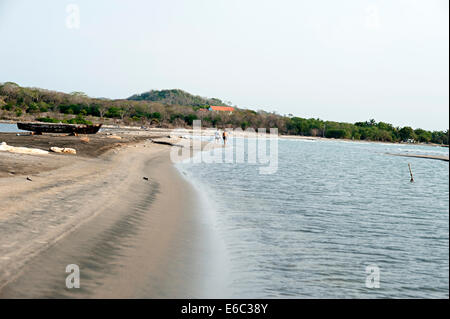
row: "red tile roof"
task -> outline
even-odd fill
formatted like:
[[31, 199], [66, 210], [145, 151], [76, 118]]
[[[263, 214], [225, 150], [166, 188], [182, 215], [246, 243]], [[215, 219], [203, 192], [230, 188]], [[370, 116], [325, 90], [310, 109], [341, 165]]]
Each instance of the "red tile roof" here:
[[233, 107], [221, 106], [210, 106], [211, 109], [215, 111], [226, 111], [230, 112], [234, 111], [234, 108]]

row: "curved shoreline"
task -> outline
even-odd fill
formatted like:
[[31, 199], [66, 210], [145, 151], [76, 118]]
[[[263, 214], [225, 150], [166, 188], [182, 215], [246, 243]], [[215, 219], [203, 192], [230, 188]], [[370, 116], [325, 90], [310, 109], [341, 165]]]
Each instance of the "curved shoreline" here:
[[[230, 258], [227, 251], [226, 243], [220, 232], [221, 226], [217, 220], [217, 210], [212, 202], [208, 197], [208, 187], [190, 174], [189, 170], [185, 170], [183, 166], [185, 162], [174, 165], [182, 179], [193, 189], [199, 209], [197, 215], [201, 224], [203, 225], [202, 230], [203, 233], [201, 237], [207, 239], [206, 244], [202, 248], [203, 252], [200, 258], [207, 261], [207, 265], [202, 275], [202, 285], [200, 298], [232, 298], [234, 295], [232, 287], [232, 282]], [[193, 156], [199, 156], [199, 154]]]
[[[4, 196], [9, 196], [9, 212], [2, 212], [0, 216], [0, 224], [2, 235], [0, 239], [0, 298], [76, 297], [113, 298], [168, 298], [195, 297], [202, 294], [202, 281], [206, 268], [204, 230], [198, 219], [198, 205], [193, 188], [182, 178], [169, 159], [167, 146], [143, 143], [132, 146], [127, 146], [102, 158], [85, 160], [51, 171], [41, 173], [30, 183], [14, 177], [0, 180], [0, 189], [7, 189], [11, 185], [16, 185]], [[81, 289], [68, 290], [65, 286], [65, 267], [69, 264], [80, 265]], [[8, 205], [8, 201], [0, 201], [1, 205]]]

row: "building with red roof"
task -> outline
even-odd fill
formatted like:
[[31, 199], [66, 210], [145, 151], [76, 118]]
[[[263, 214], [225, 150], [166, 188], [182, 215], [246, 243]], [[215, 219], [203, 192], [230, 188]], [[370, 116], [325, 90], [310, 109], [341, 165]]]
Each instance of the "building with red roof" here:
[[211, 111], [215, 111], [228, 112], [232, 113], [234, 110], [234, 108], [233, 107], [223, 106], [213, 106], [211, 105], [209, 109]]

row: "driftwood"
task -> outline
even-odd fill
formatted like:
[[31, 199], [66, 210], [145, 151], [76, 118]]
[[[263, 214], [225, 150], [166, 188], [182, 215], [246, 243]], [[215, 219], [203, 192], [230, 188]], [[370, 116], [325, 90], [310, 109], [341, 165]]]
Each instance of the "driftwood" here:
[[152, 140], [153, 143], [165, 145], [174, 146], [174, 144], [170, 142], [162, 141]]
[[27, 154], [38, 155], [42, 155], [47, 154], [50, 152], [39, 149], [23, 147], [17, 147], [11, 146], [6, 144], [6, 142], [2, 142], [0, 145], [0, 151], [5, 151], [13, 153]]
[[122, 139], [122, 137], [115, 135], [108, 135], [105, 137], [109, 138], [114, 139]]
[[172, 146], [181, 147], [181, 148], [185, 146], [178, 144], [174, 144], [174, 143], [162, 140], [148, 139], [153, 143], [165, 145]]
[[51, 146], [50, 151], [57, 153], [61, 153], [76, 154], [76, 150], [72, 148], [64, 148], [56, 147], [52, 147]]

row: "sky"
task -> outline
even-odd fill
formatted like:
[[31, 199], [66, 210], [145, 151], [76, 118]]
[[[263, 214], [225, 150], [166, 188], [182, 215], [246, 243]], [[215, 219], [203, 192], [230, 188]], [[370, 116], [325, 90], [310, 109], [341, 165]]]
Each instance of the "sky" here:
[[433, 130], [443, 130], [449, 128], [449, 0], [313, 0], [303, 1], [271, 0], [208, 0], [122, 1], [0, 0], [0, 82], [13, 81], [22, 86], [43, 88], [66, 92], [81, 91], [93, 97], [124, 98], [153, 89], [179, 88], [196, 95], [219, 98], [239, 107], [334, 121], [353, 122], [375, 119], [396, 125]]

